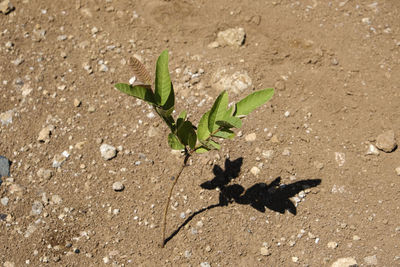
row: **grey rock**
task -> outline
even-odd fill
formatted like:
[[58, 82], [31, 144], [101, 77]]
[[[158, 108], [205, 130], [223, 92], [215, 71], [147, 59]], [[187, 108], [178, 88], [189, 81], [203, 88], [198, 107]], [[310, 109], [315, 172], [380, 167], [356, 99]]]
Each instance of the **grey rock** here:
[[34, 201], [33, 205], [32, 206], [32, 212], [31, 210], [32, 215], [40, 215], [43, 209], [43, 204], [39, 201]]
[[[6, 177], [10, 176], [10, 162], [6, 157], [2, 156], [0, 156], [0, 178], [3, 177], [8, 176]], [[1, 181], [0, 183], [1, 185]]]
[[124, 186], [122, 183], [123, 182], [121, 182], [117, 181], [119, 182], [114, 182], [112, 186], [113, 190], [118, 192], [119, 191], [123, 191], [125, 187]]
[[224, 31], [219, 32], [217, 36], [217, 41], [219, 45], [224, 46], [233, 46], [238, 47], [244, 44], [246, 34], [245, 33], [244, 29], [239, 27], [235, 27], [237, 28], [231, 28]]
[[7, 206], [9, 201], [9, 198], [8, 197], [4, 197], [0, 199], [0, 202], [3, 206]]
[[110, 160], [115, 157], [116, 157], [117, 151], [115, 147], [107, 144], [102, 144], [100, 147], [101, 156], [106, 160]]
[[381, 134], [377, 137], [376, 144], [377, 148], [385, 152], [389, 153], [393, 151], [397, 148], [397, 145], [394, 132], [392, 129]]

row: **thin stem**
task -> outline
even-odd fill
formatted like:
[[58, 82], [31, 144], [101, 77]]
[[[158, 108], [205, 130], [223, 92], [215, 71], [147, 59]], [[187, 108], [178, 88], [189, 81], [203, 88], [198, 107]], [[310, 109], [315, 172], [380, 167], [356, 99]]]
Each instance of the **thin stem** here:
[[187, 161], [189, 158], [191, 154], [186, 150], [185, 151], [185, 157], [180, 169], [176, 177], [173, 182], [172, 186], [171, 186], [167, 200], [167, 201], [164, 212], [162, 230], [162, 238], [161, 247], [164, 248], [165, 244], [165, 240], [166, 224], [166, 220], [169, 207], [170, 201], [172, 194], [174, 188], [183, 170], [187, 165]]

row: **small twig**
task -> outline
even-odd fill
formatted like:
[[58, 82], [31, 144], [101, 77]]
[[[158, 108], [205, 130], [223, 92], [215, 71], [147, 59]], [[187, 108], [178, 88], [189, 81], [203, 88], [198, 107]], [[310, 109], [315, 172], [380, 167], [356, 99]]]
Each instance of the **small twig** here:
[[180, 176], [183, 171], [183, 169], [187, 166], [187, 162], [191, 154], [186, 150], [185, 151], [185, 157], [182, 165], [178, 173], [175, 178], [171, 187], [169, 193], [167, 200], [167, 201], [164, 212], [162, 230], [162, 236], [161, 247], [164, 248], [165, 244], [165, 240], [166, 224], [166, 220], [169, 207], [170, 201], [172, 194], [174, 188]]

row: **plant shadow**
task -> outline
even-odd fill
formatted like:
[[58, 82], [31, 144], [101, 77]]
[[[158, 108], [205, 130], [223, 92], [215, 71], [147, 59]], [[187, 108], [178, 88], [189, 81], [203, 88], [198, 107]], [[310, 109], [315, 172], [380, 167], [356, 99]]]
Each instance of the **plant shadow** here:
[[226, 206], [231, 203], [235, 203], [245, 205], [249, 205], [260, 212], [265, 212], [267, 209], [284, 214], [286, 210], [295, 216], [297, 213], [297, 209], [295, 205], [290, 199], [303, 190], [317, 186], [321, 183], [321, 179], [308, 179], [295, 182], [291, 184], [281, 184], [281, 177], [275, 178], [270, 184], [262, 183], [255, 184], [247, 189], [238, 184], [230, 184], [232, 180], [238, 177], [243, 163], [243, 158], [241, 157], [233, 161], [226, 159], [224, 169], [217, 165], [214, 165], [213, 172], [215, 176], [212, 180], [202, 183], [200, 186], [204, 189], [210, 190], [219, 189], [219, 203], [208, 206], [193, 213], [164, 241], [164, 245], [170, 240], [186, 225], [196, 216], [201, 213], [214, 208]]

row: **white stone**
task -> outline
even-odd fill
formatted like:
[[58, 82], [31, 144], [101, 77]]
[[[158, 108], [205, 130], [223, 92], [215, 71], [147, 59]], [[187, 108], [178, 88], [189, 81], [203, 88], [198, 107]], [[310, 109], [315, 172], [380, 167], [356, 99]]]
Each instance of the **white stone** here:
[[114, 182], [112, 186], [113, 190], [116, 191], [123, 191], [125, 187], [124, 186], [122, 183], [123, 182]]
[[378, 155], [380, 154], [378, 149], [372, 144], [369, 144], [367, 153], [365, 154], [370, 155]]
[[252, 142], [256, 140], [256, 133], [249, 133], [251, 134], [247, 134], [245, 137], [245, 140], [249, 142]]
[[339, 152], [335, 152], [335, 159], [339, 166], [340, 167], [342, 167], [344, 165], [345, 161], [345, 153]]
[[268, 248], [266, 247], [261, 247], [260, 250], [260, 254], [264, 256], [268, 256], [271, 255], [271, 254]]
[[244, 44], [246, 34], [245, 33], [244, 29], [239, 27], [235, 27], [237, 28], [231, 28], [224, 31], [219, 32], [217, 36], [217, 41], [219, 45], [224, 46], [228, 45], [229, 46], [233, 46], [238, 47]]
[[274, 151], [272, 150], [266, 150], [262, 152], [262, 156], [266, 159], [271, 159], [273, 157]]
[[337, 248], [338, 246], [339, 245], [335, 242], [331, 241], [332, 242], [328, 242], [327, 247], [333, 249]]
[[54, 204], [58, 205], [62, 203], [63, 200], [62, 199], [59, 195], [52, 195], [51, 200], [53, 203]]
[[252, 88], [252, 80], [246, 71], [237, 71], [231, 74], [225, 67], [216, 71], [212, 78], [212, 83], [217, 91], [221, 91], [225, 90], [237, 94], [244, 92], [244, 91]]
[[251, 168], [250, 172], [255, 176], [256, 176], [260, 173], [260, 169], [257, 167], [255, 166]]
[[286, 111], [284, 114], [285, 117], [289, 117], [290, 115], [290, 111]]
[[398, 176], [400, 176], [400, 166], [396, 168], [395, 171]]
[[107, 144], [102, 144], [100, 147], [101, 156], [106, 160], [110, 160], [115, 157], [116, 157], [117, 152], [115, 147]]
[[356, 267], [357, 265], [357, 264], [356, 260], [352, 257], [349, 257], [345, 258], [340, 258], [334, 262], [331, 266], [332, 267]]
[[45, 142], [45, 143], [49, 142], [50, 136], [53, 130], [54, 130], [54, 126], [53, 125], [49, 125], [45, 127], [39, 132], [39, 134], [37, 140], [41, 142]]
[[13, 111], [11, 110], [4, 112], [0, 114], [0, 120], [2, 125], [7, 125], [11, 123], [12, 123], [12, 121]]

